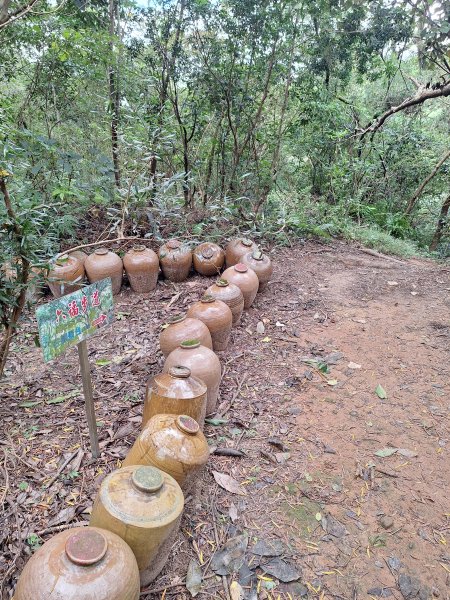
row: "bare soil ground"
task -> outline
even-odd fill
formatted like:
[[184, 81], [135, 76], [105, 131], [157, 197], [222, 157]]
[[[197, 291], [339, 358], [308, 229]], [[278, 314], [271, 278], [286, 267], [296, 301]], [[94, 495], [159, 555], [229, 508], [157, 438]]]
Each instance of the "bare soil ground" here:
[[[219, 409], [223, 422], [204, 428], [212, 447], [239, 449], [245, 456], [233, 457], [214, 454], [193, 496], [188, 498], [181, 531], [165, 570], [141, 598], [191, 598], [184, 584], [188, 565], [193, 558], [202, 565], [203, 583], [197, 598], [239, 598], [241, 589], [246, 598], [277, 599], [344, 599], [389, 598], [407, 600], [450, 597], [449, 405], [450, 269], [424, 260], [395, 261], [376, 258], [340, 242], [326, 247], [311, 243], [274, 252], [275, 276], [233, 332], [229, 349], [220, 356], [224, 369]], [[19, 573], [34, 548], [59, 530], [89, 520], [89, 510], [103, 476], [118, 466], [138, 433], [145, 382], [160, 370], [163, 360], [158, 350], [158, 333], [168, 315], [186, 308], [211, 282], [197, 276], [178, 286], [161, 282], [155, 293], [138, 297], [126, 287], [116, 299], [116, 324], [89, 342], [102, 451], [99, 461], [91, 461], [76, 349], [46, 366], [32, 340], [36, 327], [32, 316], [15, 341], [4, 382], [0, 382], [2, 432], [0, 498], [3, 503], [0, 527], [2, 598], [11, 598]], [[228, 474], [238, 482], [237, 495], [218, 486], [211, 471]], [[234, 548], [233, 559], [226, 553], [215, 553], [226, 544]], [[220, 577], [214, 573], [239, 571]]]

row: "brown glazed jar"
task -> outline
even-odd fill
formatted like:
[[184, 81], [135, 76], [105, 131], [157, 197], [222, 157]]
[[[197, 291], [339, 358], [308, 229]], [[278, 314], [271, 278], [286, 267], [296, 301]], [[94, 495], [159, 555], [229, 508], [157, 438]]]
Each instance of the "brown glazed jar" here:
[[220, 278], [215, 283], [206, 290], [206, 294], [209, 294], [228, 305], [232, 313], [232, 321], [233, 325], [237, 325], [239, 323], [244, 307], [244, 300], [242, 292], [239, 287], [232, 283], [229, 283], [226, 279]]
[[88, 254], [81, 250], [76, 250], [74, 251], [69, 253], [69, 256], [72, 256], [76, 258], [84, 265], [86, 259], [88, 255]]
[[247, 309], [252, 305], [258, 291], [259, 285], [259, 281], [255, 272], [245, 264], [241, 263], [237, 263], [236, 265], [225, 270], [223, 274], [223, 278], [236, 285], [241, 289], [244, 299], [244, 308]]
[[203, 346], [212, 349], [212, 339], [208, 328], [200, 319], [188, 318], [185, 313], [179, 314], [169, 318], [167, 322], [169, 324], [161, 332], [159, 341], [161, 351], [166, 358], [171, 351], [177, 348], [182, 341], [190, 339], [198, 339]]
[[146, 465], [156, 467], [172, 476], [180, 486], [184, 494], [191, 490], [196, 480], [207, 463], [210, 454], [207, 441], [196, 420], [187, 415], [157, 414], [150, 419], [130, 450], [123, 463], [124, 467], [134, 465]]
[[159, 259], [164, 276], [170, 281], [177, 282], [182, 282], [188, 277], [192, 262], [192, 253], [189, 247], [177, 240], [173, 239], [160, 247], [159, 252]]
[[73, 292], [81, 288], [85, 274], [85, 270], [83, 264], [77, 258], [64, 253], [56, 259], [53, 264], [51, 269], [48, 274], [48, 284], [53, 295], [57, 298]]
[[135, 556], [126, 543], [117, 535], [109, 531], [93, 527], [80, 527], [66, 530], [54, 536], [35, 552], [25, 566], [17, 584], [14, 596], [14, 600], [93, 600], [138, 600], [140, 591], [139, 571]]
[[214, 243], [208, 242], [204, 242], [195, 248], [193, 255], [193, 261], [195, 270], [200, 274], [206, 276], [217, 275], [223, 266], [225, 258], [225, 254], [221, 247]]
[[211, 333], [213, 348], [214, 351], [222, 351], [226, 349], [229, 342], [232, 325], [232, 313], [228, 305], [211, 295], [205, 294], [200, 301], [195, 303], [190, 306], [187, 312], [187, 317], [196, 318], [205, 323]]
[[148, 293], [156, 288], [159, 271], [159, 260], [155, 252], [149, 248], [147, 248], [143, 245], [136, 245], [125, 254], [123, 261], [124, 267], [129, 279], [130, 285], [133, 291], [139, 293]]
[[166, 562], [178, 530], [184, 505], [184, 497], [179, 485], [170, 475], [150, 466], [133, 465], [113, 471], [103, 481], [93, 506], [90, 522], [92, 526], [102, 527], [118, 535], [127, 543], [135, 555], [140, 574], [141, 586], [146, 586], [157, 577]]
[[184, 340], [178, 348], [172, 351], [167, 357], [163, 368], [163, 372], [167, 373], [171, 367], [178, 366], [183, 366], [190, 369], [192, 376], [196, 377], [203, 381], [207, 387], [207, 396], [206, 415], [214, 414], [216, 408], [220, 382], [221, 378], [221, 365], [218, 357], [213, 351], [201, 345], [198, 339]]
[[259, 292], [263, 291], [266, 287], [272, 276], [273, 272], [273, 266], [269, 257], [258, 250], [251, 253], [247, 253], [242, 257], [241, 262], [253, 270], [257, 275], [259, 282]]
[[142, 427], [144, 428], [152, 417], [159, 414], [188, 415], [197, 421], [203, 430], [206, 411], [207, 395], [207, 387], [203, 381], [191, 375], [191, 370], [183, 366], [173, 366], [165, 373], [159, 374], [149, 380], [147, 384], [143, 413]]
[[228, 244], [226, 248], [226, 267], [228, 268], [238, 263], [243, 255], [247, 253], [258, 249], [257, 245], [251, 240], [247, 238], [238, 238], [236, 239], [232, 239]]
[[92, 283], [109, 277], [111, 278], [113, 295], [117, 295], [120, 291], [122, 283], [123, 269], [122, 259], [115, 253], [107, 250], [107, 248], [99, 248], [89, 255], [85, 261], [85, 267], [90, 283]]

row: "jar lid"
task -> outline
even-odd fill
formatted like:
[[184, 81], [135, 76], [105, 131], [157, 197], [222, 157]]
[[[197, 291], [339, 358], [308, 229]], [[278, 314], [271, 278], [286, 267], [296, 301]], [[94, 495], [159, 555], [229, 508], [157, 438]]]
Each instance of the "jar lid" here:
[[241, 242], [244, 246], [251, 247], [253, 243], [252, 240], [251, 240], [247, 238], [243, 238], [241, 241]]
[[191, 375], [191, 370], [187, 367], [179, 365], [174, 366], [170, 367], [168, 372], [171, 377], [185, 379], [185, 378], [189, 378]]
[[252, 254], [252, 258], [258, 261], [262, 261], [264, 257], [263, 253], [259, 250], [255, 250]]
[[184, 432], [189, 434], [194, 435], [198, 433], [200, 429], [200, 427], [196, 420], [189, 416], [185, 415], [179, 415], [176, 420], [176, 424], [179, 429]]
[[135, 252], [142, 252], [146, 250], [146, 246], [144, 245], [134, 245], [132, 249]]
[[195, 339], [185, 340], [180, 343], [180, 347], [184, 349], [195, 348], [199, 347], [201, 345], [199, 339], [193, 338]]
[[103, 558], [106, 553], [108, 546], [107, 540], [102, 533], [90, 527], [86, 527], [70, 535], [65, 544], [65, 552], [70, 561], [78, 565], [87, 566], [95, 564]]
[[167, 322], [170, 324], [174, 324], [180, 322], [181, 322], [186, 319], [186, 313], [179, 313], [177, 314], [172, 316], [167, 319]]
[[235, 271], [239, 272], [240, 273], [245, 273], [248, 271], [248, 267], [245, 264], [241, 263], [237, 263], [234, 267]]
[[59, 266], [65, 265], [70, 260], [70, 256], [66, 253], [65, 253], [61, 255], [56, 259], [55, 263]]
[[215, 297], [213, 295], [209, 294], [204, 294], [201, 299], [201, 303], [211, 303], [216, 301]]
[[163, 486], [164, 480], [162, 472], [155, 467], [147, 466], [141, 466], [136, 468], [132, 474], [132, 482], [136, 488], [143, 492], [152, 493], [157, 492]]
[[223, 278], [219, 278], [216, 282], [216, 285], [219, 287], [227, 287], [229, 284], [228, 280], [227, 280]]
[[167, 241], [166, 246], [170, 249], [177, 249], [181, 246], [181, 242], [175, 239], [174, 239]]
[[213, 257], [214, 253], [214, 251], [212, 247], [208, 246], [206, 247], [205, 247], [201, 250], [201, 254], [204, 258], [209, 259]]
[[96, 249], [94, 253], [97, 255], [105, 255], [109, 252], [107, 248], [103, 247]]

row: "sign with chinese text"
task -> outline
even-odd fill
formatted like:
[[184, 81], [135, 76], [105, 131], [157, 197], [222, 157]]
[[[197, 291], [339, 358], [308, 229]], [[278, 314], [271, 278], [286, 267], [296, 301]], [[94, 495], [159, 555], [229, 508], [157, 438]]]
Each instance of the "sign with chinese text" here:
[[40, 343], [43, 351], [44, 360], [48, 362], [64, 352], [68, 347], [78, 344], [92, 335], [99, 329], [112, 323], [114, 315], [113, 310], [113, 297], [111, 283], [111, 279], [107, 278], [92, 284], [39, 307], [36, 311], [36, 315], [38, 323]]

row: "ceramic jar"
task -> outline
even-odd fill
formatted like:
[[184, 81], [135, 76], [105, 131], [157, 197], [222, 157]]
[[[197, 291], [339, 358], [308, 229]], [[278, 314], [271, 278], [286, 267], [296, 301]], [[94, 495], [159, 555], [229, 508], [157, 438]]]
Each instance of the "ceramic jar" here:
[[172, 476], [180, 486], [184, 494], [191, 490], [196, 480], [207, 463], [210, 454], [207, 441], [196, 420], [189, 416], [185, 415], [157, 414], [150, 419], [130, 450], [123, 463], [124, 467], [134, 465], [146, 465], [156, 467]]
[[183, 366], [173, 366], [165, 373], [161, 373], [148, 381], [144, 403], [142, 426], [144, 428], [152, 417], [159, 414], [188, 415], [197, 421], [201, 428], [203, 428], [206, 411], [207, 395], [207, 387], [203, 381], [191, 375], [191, 370]]
[[260, 292], [265, 289], [273, 274], [273, 266], [269, 257], [258, 250], [251, 253], [247, 253], [242, 257], [241, 262], [246, 265], [254, 271], [258, 277], [259, 283], [258, 291]]
[[232, 315], [231, 310], [225, 303], [220, 300], [216, 300], [214, 296], [210, 295], [204, 295], [199, 302], [192, 304], [187, 311], [187, 317], [196, 318], [205, 323], [211, 333], [213, 348], [214, 351], [222, 351], [226, 349], [229, 342], [232, 325]]
[[74, 292], [82, 287], [85, 271], [84, 267], [78, 258], [67, 254], [63, 254], [56, 259], [52, 265], [52, 267], [48, 274], [48, 284], [54, 297], [58, 298], [67, 294]]
[[236, 285], [241, 289], [244, 299], [244, 308], [247, 309], [252, 305], [258, 291], [259, 285], [259, 281], [255, 272], [245, 264], [241, 263], [237, 263], [236, 265], [225, 270], [223, 274], [223, 278]]
[[257, 245], [251, 240], [247, 238], [239, 238], [235, 239], [232, 239], [228, 244], [226, 248], [226, 267], [228, 268], [238, 263], [243, 255], [258, 249]]
[[90, 522], [92, 526], [102, 527], [116, 534], [126, 542], [134, 553], [139, 568], [141, 585], [146, 586], [157, 577], [166, 562], [174, 540], [177, 534], [184, 505], [184, 496], [178, 483], [169, 475], [154, 467], [134, 465], [113, 471], [103, 481], [93, 506]]
[[195, 248], [193, 255], [193, 261], [195, 270], [200, 274], [206, 276], [217, 275], [223, 266], [225, 258], [225, 253], [216, 243], [204, 242]]
[[88, 255], [88, 254], [81, 250], [76, 250], [74, 251], [69, 253], [69, 256], [72, 256], [76, 258], [84, 265], [86, 259]]
[[123, 269], [122, 259], [118, 255], [113, 252], [109, 251], [105, 248], [98, 248], [85, 259], [85, 267], [90, 283], [92, 283], [109, 277], [111, 278], [113, 295], [117, 295], [120, 291], [122, 283]]
[[66, 530], [54, 536], [35, 552], [25, 566], [17, 584], [14, 597], [15, 600], [93, 600], [138, 600], [140, 591], [139, 573], [136, 559], [128, 545], [115, 533], [93, 527], [81, 527]]
[[216, 281], [216, 283], [206, 289], [206, 294], [209, 294], [228, 305], [232, 313], [232, 324], [236, 326], [239, 322], [244, 308], [244, 300], [242, 292], [239, 287], [232, 283], [230, 283], [225, 279], [221, 278]]
[[203, 381], [207, 387], [207, 396], [206, 415], [214, 414], [216, 408], [220, 382], [221, 378], [221, 365], [218, 357], [212, 350], [200, 345], [199, 340], [194, 339], [183, 341], [178, 348], [172, 351], [167, 357], [162, 371], [167, 373], [172, 366], [184, 366], [190, 369], [192, 376], [196, 377]]
[[189, 247], [177, 240], [173, 239], [160, 247], [159, 252], [159, 258], [163, 274], [169, 281], [178, 282], [184, 281], [188, 277], [190, 269], [192, 265], [192, 253]]
[[159, 271], [159, 260], [155, 252], [149, 248], [147, 248], [143, 245], [137, 245], [127, 252], [124, 257], [123, 262], [132, 290], [138, 293], [148, 293], [156, 288]]
[[178, 314], [168, 319], [167, 325], [162, 331], [159, 338], [160, 348], [164, 356], [167, 357], [171, 351], [178, 347], [181, 342], [190, 339], [198, 339], [203, 346], [212, 349], [212, 339], [208, 328], [203, 322], [198, 319], [191, 318], [187, 318], [186, 314]]

